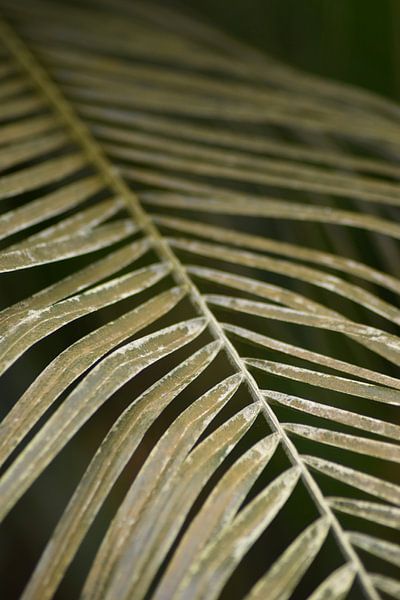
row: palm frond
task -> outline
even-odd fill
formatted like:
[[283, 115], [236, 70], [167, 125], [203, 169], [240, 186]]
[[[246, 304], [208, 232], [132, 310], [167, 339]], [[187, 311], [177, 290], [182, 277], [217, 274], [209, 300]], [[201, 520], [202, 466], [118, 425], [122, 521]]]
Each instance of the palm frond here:
[[[398, 257], [400, 189], [400, 107], [371, 93], [301, 74], [244, 46], [204, 24], [147, 2], [61, 2], [1, 0], [0, 46], [0, 269], [4, 290], [0, 315], [0, 372], [5, 382], [22, 380], [10, 390], [0, 428], [0, 516], [10, 519], [52, 466], [82, 438], [95, 440], [57, 518], [21, 596], [26, 600], [53, 598], [61, 585], [86, 599], [202, 599], [246, 597], [250, 600], [302, 598], [319, 599], [400, 597], [395, 568], [399, 566], [400, 486], [398, 475], [400, 427], [395, 420], [400, 402], [400, 362]], [[80, 572], [81, 590], [68, 583], [69, 569], [95, 528], [102, 530]], [[95, 418], [101, 426], [88, 431]]]

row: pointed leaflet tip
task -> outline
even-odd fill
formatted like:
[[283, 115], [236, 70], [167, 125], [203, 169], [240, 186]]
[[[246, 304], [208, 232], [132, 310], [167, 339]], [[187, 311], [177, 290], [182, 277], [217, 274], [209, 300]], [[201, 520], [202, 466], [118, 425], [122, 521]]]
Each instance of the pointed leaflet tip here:
[[254, 420], [259, 413], [260, 411], [260, 405], [257, 403], [252, 403], [244, 409], [242, 410], [240, 414], [242, 414], [245, 419], [249, 421]]
[[334, 571], [330, 576], [327, 577], [322, 583], [312, 594], [309, 598], [309, 600], [325, 600], [328, 598], [333, 598], [336, 600], [344, 600], [349, 592], [355, 577], [354, 567], [350, 564], [347, 564]]

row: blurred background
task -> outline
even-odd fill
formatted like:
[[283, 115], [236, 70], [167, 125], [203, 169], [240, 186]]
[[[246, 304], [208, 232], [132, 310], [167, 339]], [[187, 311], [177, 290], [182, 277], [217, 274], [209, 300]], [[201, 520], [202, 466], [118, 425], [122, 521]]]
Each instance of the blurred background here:
[[309, 72], [367, 88], [395, 99], [400, 100], [400, 3], [395, 0], [208, 0], [186, 0], [184, 4], [186, 10], [191, 9], [195, 14], [202, 15], [220, 27], [272, 56]]

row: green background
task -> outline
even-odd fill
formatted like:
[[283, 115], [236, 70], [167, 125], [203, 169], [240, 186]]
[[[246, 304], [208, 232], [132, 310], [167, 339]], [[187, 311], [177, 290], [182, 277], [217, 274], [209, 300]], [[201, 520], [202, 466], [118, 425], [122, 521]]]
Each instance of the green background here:
[[323, 76], [362, 86], [396, 99], [400, 100], [400, 2], [396, 0], [187, 0], [181, 5], [209, 19], [217, 25], [251, 44], [292, 65]]

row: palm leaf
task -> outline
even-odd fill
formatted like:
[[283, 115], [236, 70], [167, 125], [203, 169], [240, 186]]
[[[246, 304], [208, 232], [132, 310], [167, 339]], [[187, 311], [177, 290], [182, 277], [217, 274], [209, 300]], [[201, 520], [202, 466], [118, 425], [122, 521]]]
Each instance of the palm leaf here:
[[[0, 431], [0, 514], [5, 523], [16, 514], [46, 475], [73, 447], [87, 456], [53, 528], [22, 593], [22, 598], [46, 600], [64, 588], [67, 597], [99, 598], [313, 598], [380, 598], [381, 592], [398, 599], [400, 586], [393, 569], [399, 566], [400, 485], [398, 474], [400, 428], [395, 419], [400, 401], [398, 239], [400, 109], [374, 94], [297, 73], [201, 23], [147, 2], [56, 3], [1, 0], [0, 61], [0, 268], [4, 291], [0, 322], [0, 371], [5, 382], [22, 380], [8, 391]], [[89, 561], [79, 559], [88, 539], [93, 541]], [[81, 589], [68, 576], [78, 564]], [[94, 436], [91, 453], [82, 448]]]

